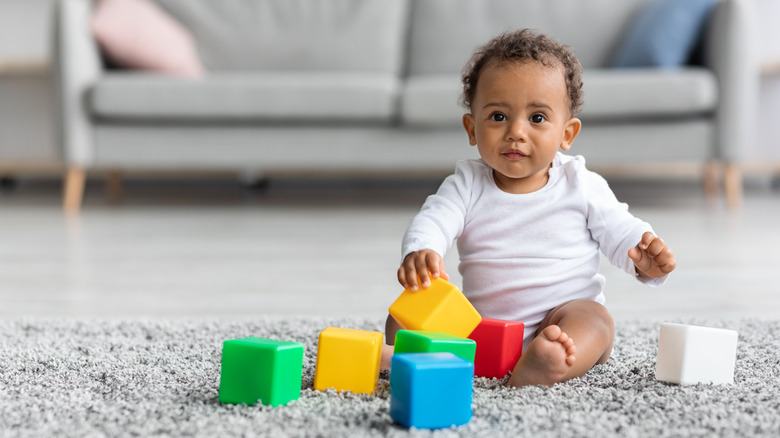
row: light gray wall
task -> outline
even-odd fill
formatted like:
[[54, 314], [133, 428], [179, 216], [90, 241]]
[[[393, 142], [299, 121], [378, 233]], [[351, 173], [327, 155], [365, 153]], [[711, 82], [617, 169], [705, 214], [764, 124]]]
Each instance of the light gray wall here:
[[49, 58], [50, 27], [52, 6], [55, 0], [0, 0], [0, 64], [9, 60], [22, 60], [45, 61]]
[[44, 73], [28, 74], [0, 75], [0, 164], [24, 165], [29, 168], [38, 165], [48, 166], [61, 162], [61, 154], [54, 135], [53, 91], [50, 76]]
[[53, 0], [0, 0], [0, 164], [46, 165], [55, 164], [60, 161], [61, 154], [54, 135], [53, 96], [49, 65], [51, 52], [50, 48]]

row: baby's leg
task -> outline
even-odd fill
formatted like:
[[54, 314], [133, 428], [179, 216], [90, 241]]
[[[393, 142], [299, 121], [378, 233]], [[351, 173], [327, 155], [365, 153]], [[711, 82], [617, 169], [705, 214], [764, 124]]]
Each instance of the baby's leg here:
[[540, 325], [536, 336], [518, 361], [508, 382], [510, 386], [544, 385], [548, 386], [584, 375], [595, 365], [606, 362], [611, 353], [614, 340], [614, 324], [611, 316], [603, 305], [591, 300], [575, 300], [563, 304], [550, 311]]
[[389, 369], [391, 364], [392, 355], [393, 355], [396, 332], [402, 328], [392, 316], [388, 315], [385, 328], [385, 343], [383, 346], [380, 364], [380, 369]]

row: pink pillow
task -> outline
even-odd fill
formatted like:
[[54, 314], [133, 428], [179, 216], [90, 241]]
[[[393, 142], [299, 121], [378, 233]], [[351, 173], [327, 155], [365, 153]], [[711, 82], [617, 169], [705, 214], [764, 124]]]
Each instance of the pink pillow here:
[[204, 68], [198, 56], [192, 36], [189, 31], [156, 4], [148, 0], [100, 0], [92, 13], [90, 27], [96, 40], [109, 59], [121, 67], [153, 71], [190, 78], [201, 78], [204, 73]]

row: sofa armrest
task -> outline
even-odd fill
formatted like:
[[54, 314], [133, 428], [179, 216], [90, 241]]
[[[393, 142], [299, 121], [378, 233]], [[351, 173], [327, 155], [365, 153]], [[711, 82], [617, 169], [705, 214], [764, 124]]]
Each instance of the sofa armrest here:
[[85, 104], [85, 92], [103, 73], [103, 67], [98, 47], [90, 32], [89, 21], [93, 4], [92, 0], [64, 0], [56, 2], [54, 25], [54, 42], [53, 46], [59, 116], [59, 135], [63, 150], [65, 162], [70, 166], [85, 166], [94, 162], [93, 132], [89, 114]]
[[760, 79], [760, 63], [756, 16], [754, 8], [750, 0], [725, 0], [720, 2], [713, 14], [706, 36], [705, 62], [708, 67], [712, 68], [718, 79], [720, 97], [716, 112], [716, 158], [730, 162], [738, 161], [754, 144], [756, 136]]

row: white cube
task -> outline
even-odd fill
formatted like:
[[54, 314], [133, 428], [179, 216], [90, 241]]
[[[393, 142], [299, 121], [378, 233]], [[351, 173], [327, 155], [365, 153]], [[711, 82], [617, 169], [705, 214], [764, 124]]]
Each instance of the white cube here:
[[711, 383], [716, 384], [733, 383], [733, 379], [736, 360], [736, 348], [738, 335], [737, 331], [679, 324], [666, 323], [661, 325], [658, 346], [658, 353], [656, 367], [656, 379], [663, 381], [684, 385], [700, 383]]

